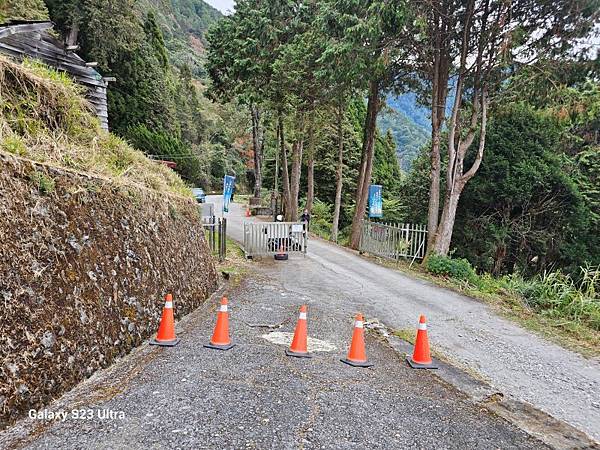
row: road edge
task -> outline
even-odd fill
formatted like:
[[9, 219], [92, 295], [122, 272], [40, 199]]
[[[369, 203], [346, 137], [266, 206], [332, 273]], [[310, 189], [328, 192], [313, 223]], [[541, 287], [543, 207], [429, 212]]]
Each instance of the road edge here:
[[[464, 394], [476, 405], [485, 409], [509, 422], [550, 447], [556, 449], [593, 449], [600, 450], [600, 444], [584, 432], [565, 422], [556, 418], [526, 402], [505, 395], [483, 380], [475, 378], [474, 376], [444, 360], [436, 359], [440, 367], [432, 373], [443, 382], [453, 387]], [[365, 323], [366, 328], [375, 333], [397, 353], [402, 361], [412, 352], [412, 344], [395, 335], [384, 325], [377, 320], [372, 320]]]
[[[65, 410], [69, 411], [88, 404], [89, 400], [98, 401], [105, 401], [122, 393], [127, 387], [129, 383], [120, 383], [124, 377], [127, 381], [133, 380], [150, 361], [161, 354], [161, 347], [152, 346], [148, 344], [153, 337], [149, 337], [138, 346], [133, 348], [129, 353], [118, 358], [109, 366], [97, 371], [90, 377], [81, 381], [68, 391], [64, 392], [61, 396], [42, 408], [51, 411]], [[0, 448], [22, 449], [39, 438], [53, 427], [55, 421], [42, 421], [25, 416], [0, 432]], [[217, 289], [196, 308], [174, 323], [178, 335], [185, 336], [197, 316], [206, 310], [216, 311], [218, 300], [229, 292], [234, 283], [219, 278]], [[91, 386], [95, 387], [87, 391]]]

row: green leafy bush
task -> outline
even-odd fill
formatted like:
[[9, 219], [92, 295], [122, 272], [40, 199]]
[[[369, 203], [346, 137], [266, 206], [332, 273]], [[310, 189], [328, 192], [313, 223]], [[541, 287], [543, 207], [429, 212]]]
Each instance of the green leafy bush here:
[[332, 205], [321, 201], [316, 198], [313, 203], [312, 214], [310, 224], [310, 231], [324, 238], [328, 239], [331, 235], [332, 219]]
[[501, 294], [518, 295], [526, 289], [530, 281], [524, 280], [520, 274], [514, 274], [506, 275], [499, 277], [495, 277], [491, 274], [486, 272], [471, 279], [470, 282], [479, 292], [486, 294]]
[[460, 280], [473, 281], [477, 277], [474, 270], [468, 260], [464, 259], [455, 259], [445, 256], [435, 254], [428, 257], [426, 261], [426, 267], [427, 271], [435, 275], [448, 277]]

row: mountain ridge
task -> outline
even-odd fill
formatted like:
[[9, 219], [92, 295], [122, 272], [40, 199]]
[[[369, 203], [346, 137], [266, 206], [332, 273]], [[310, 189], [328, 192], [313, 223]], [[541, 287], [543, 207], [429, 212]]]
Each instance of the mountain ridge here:
[[195, 78], [203, 78], [206, 74], [204, 67], [206, 42], [205, 35], [210, 26], [223, 17], [221, 12], [202, 0], [138, 0], [136, 8], [139, 14], [144, 15], [149, 11], [153, 11], [163, 34], [171, 63], [179, 68], [187, 65]]

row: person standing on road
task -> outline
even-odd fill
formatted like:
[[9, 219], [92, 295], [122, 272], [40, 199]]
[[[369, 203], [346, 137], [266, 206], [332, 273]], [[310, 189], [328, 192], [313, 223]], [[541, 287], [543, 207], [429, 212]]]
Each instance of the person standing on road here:
[[309, 229], [310, 217], [310, 214], [307, 209], [304, 209], [304, 210], [300, 218], [300, 221], [305, 223], [306, 224], [305, 229], [308, 233]]

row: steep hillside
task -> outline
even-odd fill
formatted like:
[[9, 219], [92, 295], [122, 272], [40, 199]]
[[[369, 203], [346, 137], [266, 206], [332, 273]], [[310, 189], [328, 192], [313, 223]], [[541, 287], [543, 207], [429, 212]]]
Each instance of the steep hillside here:
[[146, 14], [150, 9], [155, 12], [159, 25], [163, 33], [171, 62], [178, 67], [186, 64], [192, 69], [192, 73], [197, 77], [201, 77], [205, 75], [204, 69], [205, 33], [211, 25], [223, 16], [219, 11], [201, 0], [139, 0], [137, 4], [139, 13]]
[[143, 153], [134, 149], [121, 139], [102, 130], [96, 117], [85, 100], [79, 95], [81, 87], [73, 82], [68, 76], [49, 69], [35, 62], [26, 62], [23, 66], [0, 56], [0, 91], [2, 95], [2, 107], [0, 111], [0, 150], [31, 159], [126, 182], [156, 190], [186, 196], [191, 194], [181, 179], [171, 170], [146, 158]]
[[0, 24], [9, 20], [48, 20], [48, 12], [43, 0], [0, 0]]
[[429, 133], [431, 129], [430, 117], [430, 113], [429, 109], [418, 104], [416, 94], [409, 92], [396, 97], [390, 96], [385, 101], [390, 108], [402, 113], [417, 126], [425, 130]]
[[383, 132], [391, 131], [393, 137], [397, 147], [397, 155], [401, 166], [404, 171], [409, 171], [413, 161], [417, 156], [422, 146], [426, 144], [430, 136], [427, 129], [419, 125], [409, 118], [403, 111], [390, 108], [387, 108], [381, 112], [378, 118], [378, 126]]
[[[378, 122], [379, 127], [384, 131], [391, 130], [397, 145], [397, 152], [401, 165], [404, 170], [410, 169], [412, 162], [419, 152], [423, 145], [427, 143], [430, 138], [431, 129], [430, 114], [430, 109], [419, 104], [418, 105], [416, 93], [409, 92], [398, 96], [389, 96], [386, 100], [387, 108], [381, 112]], [[447, 101], [446, 114], [448, 117], [451, 112], [451, 106], [453, 102], [453, 95], [451, 92]]]

